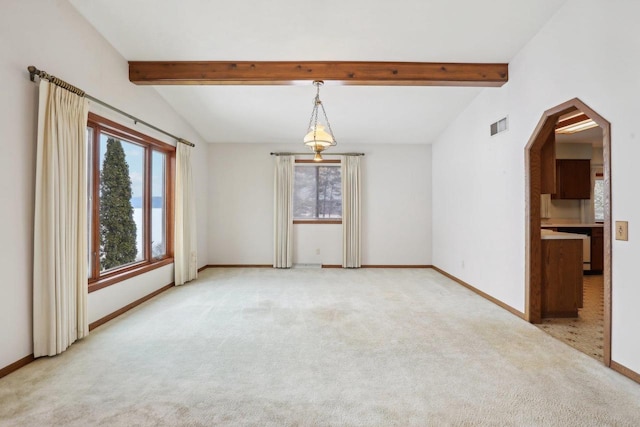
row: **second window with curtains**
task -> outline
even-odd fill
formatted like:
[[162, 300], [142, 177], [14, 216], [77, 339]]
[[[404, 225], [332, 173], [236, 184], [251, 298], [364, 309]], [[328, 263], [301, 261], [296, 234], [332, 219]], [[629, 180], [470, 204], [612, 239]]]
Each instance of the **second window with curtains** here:
[[90, 113], [87, 126], [88, 170], [88, 236], [89, 256], [87, 261], [89, 290], [96, 290], [137, 274], [169, 263], [173, 254], [173, 194], [172, 190], [175, 147]]
[[343, 238], [343, 258], [342, 267], [347, 268], [359, 268], [361, 264], [361, 234], [360, 229], [361, 207], [360, 188], [361, 190], [360, 157], [342, 156], [342, 161], [328, 161], [317, 163], [301, 160], [294, 161], [293, 156], [282, 156], [276, 157], [275, 168], [275, 185], [274, 204], [275, 208], [274, 237], [274, 268], [288, 268], [292, 266], [292, 224], [342, 224]]

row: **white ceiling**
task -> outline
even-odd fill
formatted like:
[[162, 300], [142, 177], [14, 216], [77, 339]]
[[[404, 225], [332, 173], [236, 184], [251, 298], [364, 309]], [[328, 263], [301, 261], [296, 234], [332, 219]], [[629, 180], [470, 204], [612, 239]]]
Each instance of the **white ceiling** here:
[[[455, 62], [508, 62], [566, 0], [398, 0], [394, 1], [364, 0], [321, 0], [313, 2], [298, 0], [257, 1], [253, 0], [68, 0], [127, 60], [251, 60], [255, 61], [308, 60]], [[321, 96], [338, 143], [431, 143], [482, 89], [477, 88], [340, 86], [327, 83], [321, 90]], [[209, 142], [301, 142], [311, 111], [315, 89], [310, 83], [304, 86], [157, 86], [159, 93]]]

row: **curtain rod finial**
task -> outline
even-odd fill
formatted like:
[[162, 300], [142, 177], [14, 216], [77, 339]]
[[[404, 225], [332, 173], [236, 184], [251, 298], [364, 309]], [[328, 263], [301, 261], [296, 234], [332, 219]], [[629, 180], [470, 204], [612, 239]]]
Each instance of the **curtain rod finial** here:
[[192, 147], [196, 147], [194, 146], [196, 145], [184, 139], [180, 138], [179, 137], [178, 142]]
[[31, 65], [27, 67], [27, 68], [30, 74], [30, 79], [33, 83], [35, 80], [35, 76], [37, 72], [37, 70], [35, 66]]

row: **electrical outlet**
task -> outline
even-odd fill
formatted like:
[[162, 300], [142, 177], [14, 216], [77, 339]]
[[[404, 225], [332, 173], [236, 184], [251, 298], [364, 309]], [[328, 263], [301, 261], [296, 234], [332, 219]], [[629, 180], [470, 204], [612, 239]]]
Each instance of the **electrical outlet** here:
[[616, 240], [628, 241], [628, 221], [616, 221], [615, 224], [615, 236]]
[[321, 253], [319, 248], [317, 248], [316, 251], [316, 255], [320, 255], [320, 253]]

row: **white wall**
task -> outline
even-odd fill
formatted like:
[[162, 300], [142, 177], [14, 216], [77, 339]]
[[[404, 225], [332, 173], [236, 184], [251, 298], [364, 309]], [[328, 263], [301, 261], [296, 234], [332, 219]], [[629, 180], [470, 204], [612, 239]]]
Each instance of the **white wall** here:
[[[341, 144], [335, 151], [361, 151], [365, 153], [362, 165], [363, 192], [362, 237], [362, 264], [431, 265], [431, 147], [423, 145], [391, 144], [387, 145]], [[273, 264], [273, 158], [268, 154], [273, 151], [302, 151], [302, 146], [259, 144], [211, 144], [209, 151], [210, 176], [209, 191], [209, 251], [211, 264]], [[294, 225], [294, 263], [342, 264], [341, 225], [308, 225]], [[320, 255], [316, 255], [316, 249], [320, 249]]]
[[90, 293], [88, 299], [88, 312], [89, 324], [104, 317], [140, 298], [150, 294], [160, 288], [172, 282], [173, 282], [173, 265], [167, 265], [109, 287]]
[[[3, 133], [0, 143], [3, 153], [0, 159], [0, 228], [3, 244], [0, 266], [3, 276], [0, 288], [0, 369], [32, 353], [32, 259], [34, 188], [36, 139], [37, 86], [29, 81], [26, 66], [33, 65], [68, 81], [96, 97], [197, 144], [195, 168], [198, 187], [198, 223], [202, 233], [199, 239], [200, 265], [206, 264], [208, 258], [206, 241], [207, 147], [185, 121], [174, 112], [152, 87], [136, 87], [128, 82], [128, 63], [64, 0], [39, 1], [35, 0], [3, 0], [0, 18], [0, 79], [3, 85], [0, 101], [0, 127]], [[157, 289], [172, 282], [172, 267], [168, 266], [153, 272], [90, 294], [89, 299], [89, 315], [92, 322]], [[92, 105], [92, 111], [131, 126], [120, 117]], [[141, 126], [141, 130], [168, 142], [167, 138], [150, 132]]]
[[[525, 187], [524, 178], [524, 148], [544, 111], [576, 96], [612, 123], [612, 220], [628, 220], [631, 232], [640, 221], [640, 202], [636, 184], [640, 179], [637, 161], [640, 156], [638, 109], [640, 90], [640, 36], [637, 24], [640, 3], [629, 0], [610, 2], [595, 0], [569, 0], [510, 63], [509, 83], [501, 88], [484, 90], [438, 139], [433, 148], [433, 232], [434, 264], [519, 310], [524, 310]], [[612, 356], [614, 360], [640, 373], [640, 341], [637, 337], [637, 326], [640, 322], [640, 288], [637, 284], [637, 256], [640, 252], [640, 242], [635, 234], [630, 233], [628, 242], [613, 241], [613, 311]], [[489, 138], [489, 123], [509, 114], [510, 131]]]
[[575, 221], [579, 221], [581, 218], [581, 200], [550, 199], [549, 211], [552, 224], [554, 219], [563, 219]]
[[586, 159], [590, 160], [593, 156], [594, 149], [592, 144], [578, 143], [556, 143], [556, 159]]

